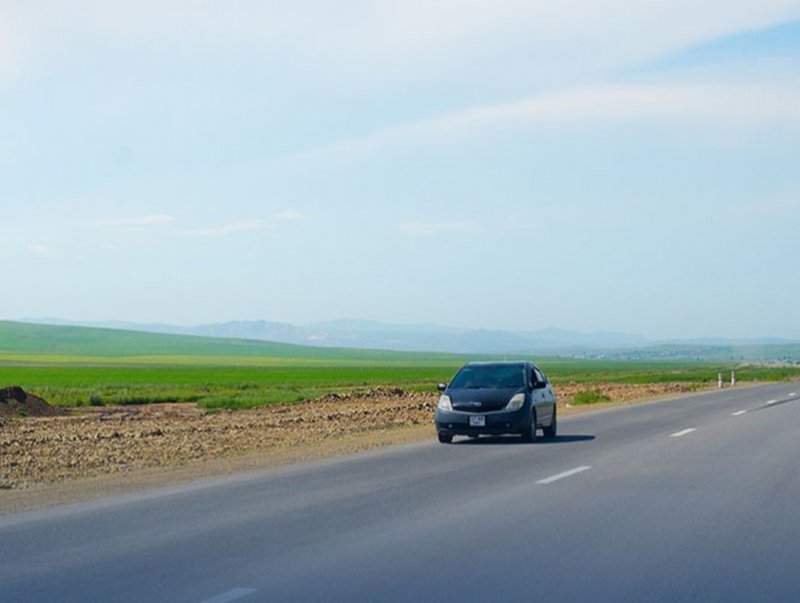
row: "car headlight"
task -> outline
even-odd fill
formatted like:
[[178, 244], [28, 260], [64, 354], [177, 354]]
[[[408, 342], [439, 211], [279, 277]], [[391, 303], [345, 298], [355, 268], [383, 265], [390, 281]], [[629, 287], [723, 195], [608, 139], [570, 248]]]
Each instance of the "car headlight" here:
[[512, 397], [506, 406], [506, 410], [517, 410], [522, 407], [525, 401], [525, 393], [518, 393]]
[[440, 410], [451, 411], [453, 410], [451, 400], [448, 395], [442, 394], [440, 397], [438, 404], [438, 407]]

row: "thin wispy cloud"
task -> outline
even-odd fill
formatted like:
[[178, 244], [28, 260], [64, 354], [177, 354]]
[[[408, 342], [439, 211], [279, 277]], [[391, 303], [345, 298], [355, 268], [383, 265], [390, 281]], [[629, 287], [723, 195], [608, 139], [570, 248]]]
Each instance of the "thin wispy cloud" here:
[[[717, 4], [684, 0], [656, 3], [604, 0], [578, 2], [567, 0], [468, 2], [457, 0], [408, 0], [404, 2], [365, 2], [359, 11], [336, 10], [317, 0], [300, 0], [290, 3], [246, 3], [235, 5], [177, 0], [167, 3], [154, 0], [106, 3], [89, 0], [79, 0], [67, 3], [45, 3], [50, 19], [41, 20], [42, 7], [28, 3], [10, 3], [6, 10], [14, 29], [34, 39], [67, 43], [71, 41], [62, 24], [69, 18], [76, 38], [103, 38], [168, 43], [176, 39], [184, 43], [217, 41], [224, 49], [234, 45], [257, 50], [271, 49], [295, 64], [314, 66], [324, 72], [334, 69], [349, 75], [380, 72], [388, 66], [414, 65], [414, 70], [392, 70], [395, 77], [411, 78], [426, 63], [433, 65], [463, 57], [465, 53], [496, 50], [498, 44], [506, 48], [507, 57], [526, 42], [540, 52], [526, 55], [526, 60], [542, 67], [557, 58], [559, 65], [594, 62], [613, 67], [737, 32], [769, 27], [773, 23], [799, 17], [800, 7], [790, 0], [727, 0], [722, 11]], [[359, 61], [359, 70], [347, 69], [352, 60]], [[619, 16], [624, 14], [627, 27], [620, 27]]]
[[54, 253], [55, 249], [51, 245], [47, 244], [36, 243], [36, 244], [27, 244], [27, 250], [30, 254], [37, 255], [50, 255]]
[[282, 220], [291, 221], [299, 221], [308, 219], [306, 215], [298, 211], [290, 209], [274, 214], [274, 218]]
[[[12, 63], [13, 51], [11, 41], [11, 32], [8, 26], [4, 15], [0, 14], [0, 76]], [[2, 79], [0, 79], [0, 83], [2, 83]]]
[[97, 220], [93, 222], [93, 225], [104, 228], [134, 229], [166, 225], [175, 222], [175, 218], [171, 215], [167, 214], [152, 214], [144, 216]]
[[180, 231], [181, 235], [200, 237], [221, 237], [244, 233], [267, 230], [273, 227], [265, 221], [260, 219], [253, 219], [251, 220], [243, 220], [212, 227]]
[[607, 85], [582, 88], [534, 97], [515, 102], [494, 104], [455, 112], [438, 117], [385, 128], [365, 137], [346, 140], [295, 155], [290, 159], [290, 163], [336, 158], [346, 158], [388, 149], [406, 144], [440, 142], [458, 136], [514, 131], [521, 127], [539, 126], [544, 127], [596, 124], [612, 122], [650, 122], [660, 124], [667, 122], [693, 123], [701, 127], [722, 125], [738, 130], [781, 124], [800, 125], [800, 85], [787, 83], [746, 83], [724, 84], [670, 83], [647, 85]]
[[786, 193], [762, 199], [749, 203], [740, 203], [732, 208], [734, 215], [746, 218], [776, 218], [786, 220], [796, 219], [800, 214], [800, 187]]
[[413, 221], [411, 222], [406, 222], [396, 225], [396, 230], [405, 236], [414, 237], [423, 237], [455, 232], [460, 233], [479, 232], [480, 226], [474, 222], [425, 222]]

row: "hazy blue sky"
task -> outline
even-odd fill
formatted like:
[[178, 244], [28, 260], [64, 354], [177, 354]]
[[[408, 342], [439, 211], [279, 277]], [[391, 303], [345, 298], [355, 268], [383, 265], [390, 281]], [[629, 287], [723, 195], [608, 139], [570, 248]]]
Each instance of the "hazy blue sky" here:
[[800, 338], [800, 1], [465, 0], [220, 2], [191, 0], [0, 1], [0, 319], [38, 316], [194, 323], [250, 318], [304, 323], [344, 317], [486, 328], [612, 330], [664, 337], [769, 335]]

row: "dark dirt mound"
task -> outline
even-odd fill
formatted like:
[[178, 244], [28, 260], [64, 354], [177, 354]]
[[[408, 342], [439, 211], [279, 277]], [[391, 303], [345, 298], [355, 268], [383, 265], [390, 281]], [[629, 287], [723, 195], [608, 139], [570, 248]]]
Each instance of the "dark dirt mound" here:
[[11, 387], [0, 388], [0, 417], [5, 417], [16, 416], [21, 417], [30, 416], [34, 417], [53, 416], [63, 414], [62, 410], [52, 406], [43, 399], [37, 396], [25, 392], [24, 389], [18, 386], [9, 386]]

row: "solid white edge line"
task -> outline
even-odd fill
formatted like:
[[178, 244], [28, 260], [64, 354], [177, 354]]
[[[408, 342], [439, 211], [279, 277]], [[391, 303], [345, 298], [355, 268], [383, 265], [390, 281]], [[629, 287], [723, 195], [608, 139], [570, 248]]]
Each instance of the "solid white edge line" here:
[[591, 466], [582, 466], [574, 469], [563, 472], [544, 479], [539, 480], [535, 483], [544, 485], [549, 484], [554, 482], [591, 469]]
[[732, 416], [739, 416], [744, 414], [748, 411], [744, 410], [740, 410], [742, 411], [739, 411], [732, 413]]
[[672, 433], [670, 437], [680, 437], [690, 433], [696, 431], [696, 428], [690, 428], [674, 433]]
[[256, 592], [257, 589], [251, 588], [245, 588], [239, 587], [213, 597], [204, 600], [200, 603], [228, 603]]

